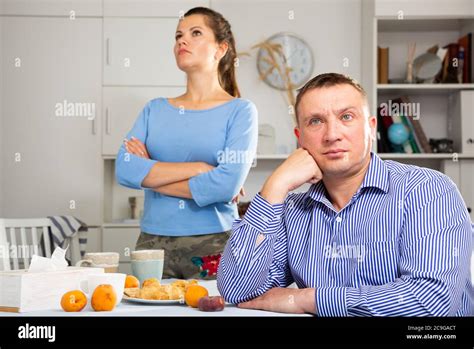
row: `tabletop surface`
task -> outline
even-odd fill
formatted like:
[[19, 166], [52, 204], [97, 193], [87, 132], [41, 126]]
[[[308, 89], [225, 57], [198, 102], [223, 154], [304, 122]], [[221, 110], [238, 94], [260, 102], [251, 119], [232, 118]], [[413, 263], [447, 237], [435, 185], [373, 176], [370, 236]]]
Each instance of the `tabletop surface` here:
[[[188, 306], [184, 304], [145, 304], [133, 303], [123, 300], [113, 311], [107, 312], [96, 312], [90, 307], [90, 303], [80, 312], [65, 312], [58, 305], [57, 309], [19, 313], [0, 312], [0, 317], [5, 316], [17, 316], [15, 317], [28, 316], [54, 317], [63, 316], [73, 316], [77, 317], [86, 316], [109, 316], [128, 317], [165, 316], [175, 317], [192, 316], [262, 316], [311, 316], [306, 314], [285, 314], [258, 310], [242, 309], [232, 304], [226, 304], [224, 311], [212, 312], [204, 312]], [[216, 281], [208, 281], [200, 280], [199, 284], [207, 288], [210, 296], [220, 295], [217, 289]], [[165, 279], [163, 283], [168, 283]]]

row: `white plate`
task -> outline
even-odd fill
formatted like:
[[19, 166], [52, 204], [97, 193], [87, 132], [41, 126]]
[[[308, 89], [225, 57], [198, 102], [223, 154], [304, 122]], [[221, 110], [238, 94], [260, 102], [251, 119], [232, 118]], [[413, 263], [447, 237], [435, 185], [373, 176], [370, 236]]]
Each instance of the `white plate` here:
[[179, 299], [175, 300], [152, 300], [137, 298], [133, 298], [126, 295], [123, 295], [123, 300], [125, 300], [132, 303], [149, 304], [154, 305], [176, 304], [185, 304], [184, 301]]

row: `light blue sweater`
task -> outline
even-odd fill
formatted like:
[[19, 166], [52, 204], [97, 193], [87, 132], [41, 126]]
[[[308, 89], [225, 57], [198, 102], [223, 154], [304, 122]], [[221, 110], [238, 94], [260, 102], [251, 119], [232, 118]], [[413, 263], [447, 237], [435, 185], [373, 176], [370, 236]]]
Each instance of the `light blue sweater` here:
[[[115, 164], [116, 178], [121, 185], [135, 189], [143, 189], [145, 193], [144, 213], [141, 222], [141, 230], [150, 234], [169, 236], [189, 236], [221, 232], [231, 229], [232, 222], [237, 216], [237, 206], [229, 203], [242, 187], [249, 171], [256, 152], [258, 129], [258, 115], [255, 105], [248, 100], [237, 98], [216, 107], [204, 110], [181, 110], [173, 106], [164, 97], [149, 101], [138, 117], [132, 129], [126, 136], [128, 140], [133, 136], [142, 141], [146, 146], [151, 159], [144, 159], [126, 152], [124, 145], [120, 147]], [[142, 182], [155, 163], [160, 162], [205, 162], [216, 167], [212, 171], [190, 178], [189, 185], [193, 200], [163, 195], [142, 186]]]

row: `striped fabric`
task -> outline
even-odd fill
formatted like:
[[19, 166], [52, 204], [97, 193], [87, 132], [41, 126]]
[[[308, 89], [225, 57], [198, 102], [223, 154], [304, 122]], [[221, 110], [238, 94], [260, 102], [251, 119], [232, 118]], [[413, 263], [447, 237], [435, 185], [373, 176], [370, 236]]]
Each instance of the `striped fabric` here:
[[465, 316], [474, 314], [474, 290], [471, 283], [469, 270], [472, 247], [472, 228], [470, 218], [461, 196], [454, 183], [446, 176], [436, 171], [390, 161], [382, 161], [376, 154], [372, 154], [371, 162], [361, 187], [343, 209], [337, 213], [328, 199], [322, 182], [315, 184], [305, 193], [290, 194], [284, 204], [271, 205], [257, 193], [243, 220], [234, 221], [232, 235], [227, 244], [220, 263], [217, 280], [220, 293], [231, 303], [238, 303], [257, 297], [273, 287], [286, 287], [295, 281], [299, 288], [314, 287], [316, 291], [316, 311], [318, 316]]
[[[49, 232], [51, 245], [50, 250], [53, 251], [55, 247], [59, 246], [64, 248], [72, 243], [72, 239], [78, 239], [80, 256], [82, 258], [85, 254], [87, 243], [87, 236], [88, 226], [76, 217], [68, 215], [69, 216], [50, 216], [46, 217], [51, 221], [51, 227]], [[75, 264], [78, 260], [74, 260], [71, 251], [69, 247], [66, 253], [66, 258], [71, 264]], [[41, 238], [40, 247], [44, 243]]]

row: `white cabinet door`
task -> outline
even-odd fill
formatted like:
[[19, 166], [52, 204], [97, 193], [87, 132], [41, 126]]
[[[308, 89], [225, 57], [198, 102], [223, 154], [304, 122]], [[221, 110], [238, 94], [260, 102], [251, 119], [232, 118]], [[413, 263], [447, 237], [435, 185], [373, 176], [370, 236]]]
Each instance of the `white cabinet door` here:
[[132, 274], [131, 265], [131, 263], [129, 262], [120, 262], [118, 272], [130, 275]]
[[468, 17], [474, 15], [474, 2], [471, 0], [410, 0], [406, 1], [394, 0], [375, 0], [375, 13], [377, 17], [389, 17], [403, 19], [406, 17], [455, 17]]
[[103, 92], [103, 111], [104, 119], [103, 128], [102, 149], [103, 155], [116, 155], [123, 139], [132, 127], [139, 114], [142, 110], [148, 101], [158, 97], [172, 97], [180, 95], [185, 91], [185, 87], [104, 87]]
[[104, 252], [116, 252], [120, 254], [120, 262], [125, 263], [130, 262], [130, 252], [135, 250], [135, 245], [138, 238], [140, 234], [140, 227], [134, 228], [127, 227], [121, 228], [113, 228], [103, 227], [103, 233], [102, 248]]
[[100, 227], [96, 228], [89, 228], [87, 234], [87, 239], [86, 252], [101, 252], [102, 250], [102, 231]]
[[18, 0], [0, 0], [0, 6], [3, 14], [8, 15], [29, 15], [60, 16], [74, 17], [83, 16], [102, 16], [102, 0]]
[[461, 176], [461, 186], [460, 190], [471, 216], [471, 221], [474, 221], [474, 187], [472, 179], [474, 171], [474, 160], [468, 159], [470, 160], [464, 160], [464, 158], [461, 162], [460, 178]]
[[448, 134], [448, 138], [452, 139], [455, 151], [459, 152], [465, 155], [474, 155], [474, 91], [467, 90], [463, 90], [449, 96], [448, 103], [449, 123]]
[[74, 215], [90, 225], [102, 225], [102, 185], [103, 181], [99, 122], [101, 109], [101, 40], [102, 20], [90, 18], [71, 20], [63, 18], [3, 17], [3, 60], [2, 65], [3, 75], [3, 163], [4, 215], [8, 217], [43, 217], [49, 215]]
[[[3, 178], [3, 164], [4, 160], [3, 155], [3, 143], [0, 139], [0, 198], [0, 217], [4, 217], [3, 204], [4, 199], [2, 190]], [[2, 71], [4, 63], [3, 64], [4, 59], [3, 54], [3, 48], [1, 42], [3, 35], [3, 18], [4, 17], [0, 16], [0, 76], [4, 76]], [[3, 83], [0, 83], [0, 136], [4, 135], [3, 134], [3, 113], [2, 109], [3, 101]]]
[[186, 85], [184, 73], [178, 69], [174, 56], [173, 51], [175, 33], [178, 22], [178, 18], [104, 18], [104, 85], [173, 86]]
[[190, 8], [198, 6], [209, 6], [209, 0], [104, 0], [104, 16], [118, 16], [127, 17], [144, 16], [149, 17], [153, 16], [160, 17], [178, 17], [180, 13], [184, 13]]

